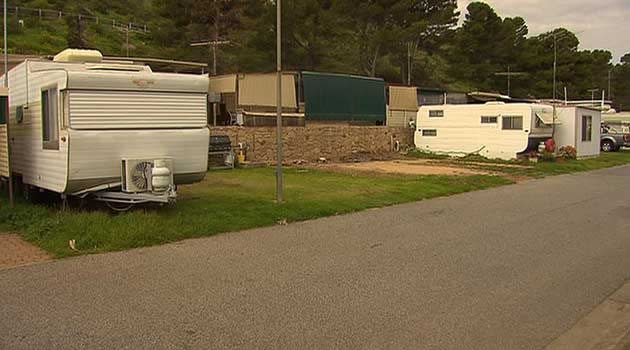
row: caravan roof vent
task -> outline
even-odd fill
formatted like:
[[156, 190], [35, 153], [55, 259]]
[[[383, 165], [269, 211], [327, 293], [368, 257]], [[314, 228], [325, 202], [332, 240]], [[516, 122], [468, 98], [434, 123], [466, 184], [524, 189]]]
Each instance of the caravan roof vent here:
[[96, 50], [72, 49], [67, 49], [54, 56], [53, 61], [56, 62], [65, 62], [84, 63], [88, 62], [93, 63], [100, 63], [103, 59], [102, 53]]

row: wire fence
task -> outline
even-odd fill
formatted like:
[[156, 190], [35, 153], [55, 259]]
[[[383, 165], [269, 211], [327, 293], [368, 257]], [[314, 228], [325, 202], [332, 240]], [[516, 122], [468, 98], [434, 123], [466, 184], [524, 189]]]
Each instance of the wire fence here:
[[[100, 25], [107, 25], [119, 30], [140, 33], [149, 33], [148, 25], [131, 22], [124, 22], [109, 18], [89, 15], [77, 13], [73, 13], [47, 9], [22, 7], [18, 6], [7, 6], [7, 15], [19, 18], [23, 16], [36, 17], [42, 20], [60, 20], [64, 18], [76, 18], [77, 20]], [[0, 3], [0, 9], [3, 10], [4, 8]]]

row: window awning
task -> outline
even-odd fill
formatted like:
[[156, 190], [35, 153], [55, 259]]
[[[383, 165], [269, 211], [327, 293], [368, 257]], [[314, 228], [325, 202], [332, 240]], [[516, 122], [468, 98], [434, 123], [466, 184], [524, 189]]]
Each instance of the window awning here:
[[554, 119], [552, 111], [551, 113], [547, 112], [548, 113], [542, 112], [537, 112], [535, 113], [537, 117], [543, 124], [550, 125], [557, 125], [561, 124], [558, 118], [557, 117], [554, 124]]

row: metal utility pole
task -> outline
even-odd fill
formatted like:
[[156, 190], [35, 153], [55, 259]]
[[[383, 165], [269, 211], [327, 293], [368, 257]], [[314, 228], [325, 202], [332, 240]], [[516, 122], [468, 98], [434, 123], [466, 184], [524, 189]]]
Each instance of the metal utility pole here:
[[[219, 0], [214, 0], [215, 9], [214, 32], [214, 39], [213, 37], [214, 42], [218, 42], [219, 38], [219, 22], [220, 10], [219, 6], [217, 2]], [[217, 45], [212, 45], [213, 57], [213, 64], [212, 73], [213, 75], [217, 75]]]
[[130, 38], [130, 29], [128, 24], [128, 27], [126, 29], [126, 57], [129, 57], [129, 52]]
[[556, 123], [556, 88], [557, 66], [557, 33], [555, 30], [553, 33], [553, 48], [554, 52], [553, 73], [553, 88], [552, 97], [553, 115], [552, 119], [553, 123], [552, 128], [552, 139], [556, 140], [555, 139]]
[[411, 47], [412, 43], [407, 43], [407, 85], [411, 86]]
[[599, 89], [596, 88], [592, 89], [586, 90], [591, 93], [591, 102], [592, 106], [596, 106], [594, 98], [595, 94], [595, 93], [599, 91]]
[[277, 14], [277, 29], [276, 27], [277, 35], [276, 39], [277, 41], [277, 118], [276, 122], [277, 144], [276, 186], [276, 199], [277, 203], [281, 203], [284, 201], [283, 188], [283, 156], [282, 111], [282, 53], [281, 10], [281, 0], [276, 0]]
[[554, 105], [555, 104], [556, 98], [556, 86], [557, 66], [557, 33], [555, 32], [554, 31], [553, 36], [554, 45], [553, 48], [554, 52], [553, 73], [553, 90], [552, 97], [554, 101]]
[[511, 80], [512, 76], [523, 76], [527, 74], [528, 73], [520, 72], [512, 72], [510, 66], [507, 67], [507, 72], [499, 72], [495, 73], [495, 76], [506, 76], [507, 78], [507, 95], [511, 97]]
[[[212, 56], [212, 61], [211, 76], [217, 76], [217, 46], [221, 45], [225, 45], [231, 42], [227, 40], [219, 40], [218, 31], [218, 20], [215, 20], [215, 25], [214, 40], [210, 41], [202, 42], [191, 43], [190, 46], [193, 47], [204, 46], [208, 46], [210, 50], [209, 52]], [[213, 126], [217, 126], [217, 119], [218, 109], [216, 103], [212, 103], [213, 117]], [[219, 15], [219, 11], [217, 6], [217, 16]]]
[[612, 101], [611, 94], [611, 85], [612, 73], [612, 69], [609, 69], [608, 74], [608, 100], [611, 101]]
[[[8, 88], [8, 46], [7, 9], [7, 0], [3, 0], [3, 28], [4, 72], [4, 82], [3, 80], [4, 87]], [[10, 207], [14, 207], [14, 196], [13, 179], [11, 163], [11, 152], [10, 123], [10, 118], [7, 113], [6, 120], [7, 148], [8, 148], [8, 170], [9, 176], [8, 183], [9, 199]]]

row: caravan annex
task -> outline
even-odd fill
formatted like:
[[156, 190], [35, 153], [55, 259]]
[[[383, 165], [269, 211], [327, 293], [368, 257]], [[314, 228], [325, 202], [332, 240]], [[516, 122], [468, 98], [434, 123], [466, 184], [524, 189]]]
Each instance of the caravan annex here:
[[198, 181], [204, 178], [207, 165], [209, 134], [207, 127], [207, 76], [155, 73], [148, 66], [105, 62], [98, 51], [82, 50], [67, 50], [52, 60], [25, 61], [8, 72], [12, 167], [13, 173], [19, 176], [26, 187], [44, 189], [64, 195], [86, 196], [93, 193], [99, 199], [118, 203], [165, 202], [175, 197], [175, 185]]
[[558, 122], [554, 138], [558, 147], [571, 146], [576, 149], [578, 158], [596, 157], [600, 155], [601, 135], [601, 123], [602, 116], [601, 111], [596, 108], [573, 106], [562, 106], [557, 108], [557, 113], [556, 118]]
[[[241, 73], [216, 76], [210, 76], [208, 90], [213, 101], [210, 117], [209, 124], [222, 125], [268, 126], [276, 126], [277, 96], [277, 73], [255, 73], [249, 74]], [[297, 75], [293, 73], [282, 73], [282, 94], [283, 124], [289, 126], [301, 126], [305, 125], [304, 113], [300, 113], [297, 98], [296, 87]]]
[[536, 149], [539, 143], [548, 139], [552, 136], [553, 110], [551, 106], [521, 103], [507, 104], [500, 102], [489, 102], [484, 104], [422, 106], [418, 113], [415, 137], [415, 145], [419, 150], [457, 155], [464, 155], [474, 153], [490, 158], [513, 159], [529, 150]]

